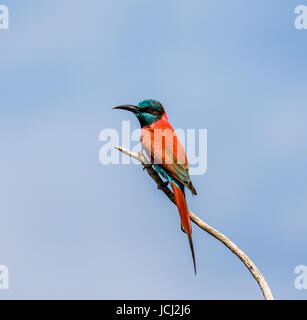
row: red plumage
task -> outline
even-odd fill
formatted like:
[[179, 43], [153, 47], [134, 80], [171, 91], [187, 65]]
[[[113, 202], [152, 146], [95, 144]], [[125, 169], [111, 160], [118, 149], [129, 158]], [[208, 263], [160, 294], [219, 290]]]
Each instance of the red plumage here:
[[167, 173], [173, 177], [183, 185], [182, 190], [179, 188], [173, 180], [171, 183], [181, 221], [181, 226], [184, 232], [186, 232], [188, 236], [193, 259], [195, 272], [196, 274], [196, 268], [192, 237], [192, 231], [189, 213], [184, 192], [183, 190], [184, 186], [188, 187], [192, 192], [193, 194], [197, 194], [190, 179], [187, 159], [185, 151], [176, 134], [169, 122], [164, 111], [161, 119], [149, 125], [142, 128], [141, 137], [142, 146], [152, 163], [160, 165]]

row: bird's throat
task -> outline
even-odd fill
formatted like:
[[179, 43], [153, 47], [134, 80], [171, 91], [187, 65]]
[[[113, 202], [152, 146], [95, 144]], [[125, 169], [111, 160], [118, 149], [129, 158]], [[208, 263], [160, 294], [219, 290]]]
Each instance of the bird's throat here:
[[139, 121], [142, 128], [148, 126], [149, 126], [154, 123], [161, 119], [161, 117], [147, 113], [138, 113], [136, 115]]

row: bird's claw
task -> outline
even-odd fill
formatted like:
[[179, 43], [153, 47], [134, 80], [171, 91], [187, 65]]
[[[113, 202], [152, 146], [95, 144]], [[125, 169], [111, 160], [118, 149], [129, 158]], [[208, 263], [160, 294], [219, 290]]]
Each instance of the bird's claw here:
[[161, 190], [167, 187], [169, 182], [167, 181], [163, 182], [161, 182], [161, 183], [157, 185], [157, 188]]

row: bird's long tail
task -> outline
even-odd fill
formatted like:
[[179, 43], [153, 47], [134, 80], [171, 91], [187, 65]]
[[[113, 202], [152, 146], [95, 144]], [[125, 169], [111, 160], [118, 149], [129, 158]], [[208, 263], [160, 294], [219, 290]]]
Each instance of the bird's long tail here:
[[192, 231], [189, 213], [184, 193], [173, 181], [171, 183], [174, 194], [175, 200], [179, 213], [181, 221], [181, 227], [183, 231], [187, 234], [192, 255], [194, 267], [195, 275], [196, 273], [196, 266], [194, 250], [192, 239]]

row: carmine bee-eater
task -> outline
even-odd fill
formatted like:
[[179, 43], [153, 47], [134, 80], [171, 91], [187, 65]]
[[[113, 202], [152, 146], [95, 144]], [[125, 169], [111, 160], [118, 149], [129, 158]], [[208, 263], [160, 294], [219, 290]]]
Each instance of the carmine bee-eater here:
[[142, 128], [141, 133], [141, 144], [156, 171], [167, 180], [166, 183], [171, 185], [181, 220], [181, 227], [188, 237], [193, 260], [195, 275], [196, 269], [195, 257], [192, 239], [192, 231], [188, 208], [186, 201], [184, 187], [190, 189], [193, 195], [198, 195], [190, 179], [187, 158], [183, 147], [169, 122], [164, 109], [161, 103], [154, 100], [148, 99], [142, 101], [137, 105], [119, 105], [113, 109], [121, 109], [130, 111], [134, 113], [138, 119]]

